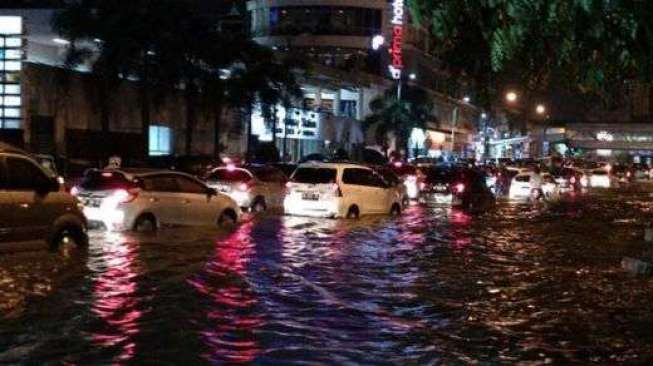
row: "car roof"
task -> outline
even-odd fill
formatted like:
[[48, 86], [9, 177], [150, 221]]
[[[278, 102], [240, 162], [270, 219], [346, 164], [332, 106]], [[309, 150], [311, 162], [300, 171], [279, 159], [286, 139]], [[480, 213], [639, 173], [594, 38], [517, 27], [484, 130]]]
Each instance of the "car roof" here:
[[312, 161], [303, 163], [298, 166], [298, 168], [331, 168], [335, 169], [344, 168], [354, 168], [367, 169], [372, 170], [372, 168], [359, 164], [348, 162], [323, 162]]
[[162, 174], [172, 174], [195, 178], [195, 177], [189, 174], [183, 172], [172, 170], [163, 169], [141, 168], [120, 168], [118, 169], [103, 169], [97, 171], [104, 172], [115, 172], [120, 173], [130, 178], [143, 177]]
[[0, 153], [10, 153], [22, 155], [29, 156], [30, 154], [24, 150], [9, 144], [2, 142], [0, 142]]

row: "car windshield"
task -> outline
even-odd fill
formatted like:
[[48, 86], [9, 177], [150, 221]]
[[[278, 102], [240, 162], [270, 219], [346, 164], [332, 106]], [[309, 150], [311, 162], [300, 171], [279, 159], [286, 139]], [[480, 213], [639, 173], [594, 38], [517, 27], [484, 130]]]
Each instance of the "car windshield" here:
[[518, 182], [529, 182], [531, 177], [529, 176], [531, 175], [521, 175], [519, 176], [518, 176], [514, 179]]
[[127, 179], [122, 173], [106, 171], [91, 170], [86, 172], [79, 187], [85, 190], [95, 190], [100, 191], [105, 190], [124, 189], [133, 187], [136, 185]]
[[291, 180], [296, 183], [317, 184], [321, 184], [334, 183], [336, 180], [336, 169], [328, 168], [310, 168], [302, 167], [297, 169], [293, 175]]
[[208, 180], [216, 181], [233, 182], [246, 182], [252, 179], [251, 177], [246, 171], [238, 169], [217, 169], [209, 176]]
[[603, 170], [596, 170], [591, 174], [596, 175], [607, 175], [607, 172]]

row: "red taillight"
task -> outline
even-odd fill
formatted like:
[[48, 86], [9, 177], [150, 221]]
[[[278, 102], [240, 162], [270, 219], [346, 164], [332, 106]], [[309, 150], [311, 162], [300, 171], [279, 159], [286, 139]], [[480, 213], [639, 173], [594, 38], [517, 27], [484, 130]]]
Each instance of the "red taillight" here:
[[245, 192], [249, 191], [251, 187], [248, 183], [240, 183], [237, 187], [238, 190]]
[[462, 183], [457, 183], [454, 188], [456, 193], [459, 194], [463, 193], [465, 189], [465, 185]]
[[571, 177], [570, 182], [572, 183], [570, 184], [575, 184], [576, 182], [576, 177]]
[[112, 196], [119, 204], [123, 204], [128, 203], [133, 201], [137, 198], [138, 194], [138, 190], [131, 190], [119, 189], [114, 192]]
[[287, 189], [291, 189], [293, 187], [293, 183], [291, 182], [287, 182], [285, 185], [285, 186]]
[[343, 197], [342, 191], [341, 190], [338, 184], [334, 183], [333, 183], [331, 188], [332, 190], [332, 191], [336, 197]]
[[79, 188], [77, 186], [73, 186], [70, 191], [70, 194], [74, 196], [77, 196], [79, 193]]
[[420, 190], [424, 190], [426, 187], [426, 183], [422, 182], [419, 184]]
[[627, 172], [626, 176], [629, 177], [631, 177], [631, 172], [629, 172], [631, 171]]

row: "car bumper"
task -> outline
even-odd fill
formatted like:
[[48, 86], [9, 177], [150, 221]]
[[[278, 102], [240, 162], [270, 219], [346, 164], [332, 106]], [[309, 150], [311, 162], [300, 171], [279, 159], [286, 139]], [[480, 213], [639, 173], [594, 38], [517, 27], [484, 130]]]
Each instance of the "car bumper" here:
[[442, 193], [424, 192], [420, 192], [420, 201], [427, 204], [440, 204], [453, 205], [457, 205], [461, 204], [461, 200], [457, 197], [450, 193]]
[[296, 198], [291, 198], [287, 197], [284, 201], [284, 213], [288, 215], [314, 217], [331, 218], [344, 217], [343, 208], [340, 200], [328, 201], [309, 201]]
[[125, 231], [131, 229], [133, 226], [134, 218], [130, 215], [128, 211], [123, 208], [115, 208], [111, 209], [100, 207], [84, 207], [83, 212], [88, 221], [90, 227], [94, 227], [100, 224], [110, 231]]

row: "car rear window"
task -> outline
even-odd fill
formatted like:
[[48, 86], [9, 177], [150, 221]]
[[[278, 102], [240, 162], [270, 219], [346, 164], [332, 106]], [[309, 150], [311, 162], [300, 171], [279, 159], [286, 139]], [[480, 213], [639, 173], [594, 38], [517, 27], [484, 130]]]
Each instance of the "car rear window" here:
[[531, 177], [530, 175], [520, 175], [522, 176], [518, 176], [514, 179], [518, 182], [529, 182]]
[[80, 186], [85, 190], [98, 190], [96, 191], [119, 189], [123, 189], [135, 187], [135, 183], [128, 180], [122, 173], [116, 172], [109, 172], [105, 171], [91, 170], [92, 171], [87, 171], [82, 180]]
[[456, 171], [452, 169], [438, 168], [433, 169], [425, 170], [426, 178], [426, 182], [449, 182], [453, 180], [456, 175]]
[[329, 168], [298, 168], [293, 175], [291, 181], [297, 183], [317, 184], [321, 184], [334, 183], [336, 180], [337, 170]]
[[591, 174], [596, 175], [607, 175], [607, 172], [602, 170], [596, 170]]
[[251, 176], [246, 171], [238, 169], [217, 169], [209, 176], [208, 180], [216, 181], [237, 182], [246, 182], [251, 180]]

